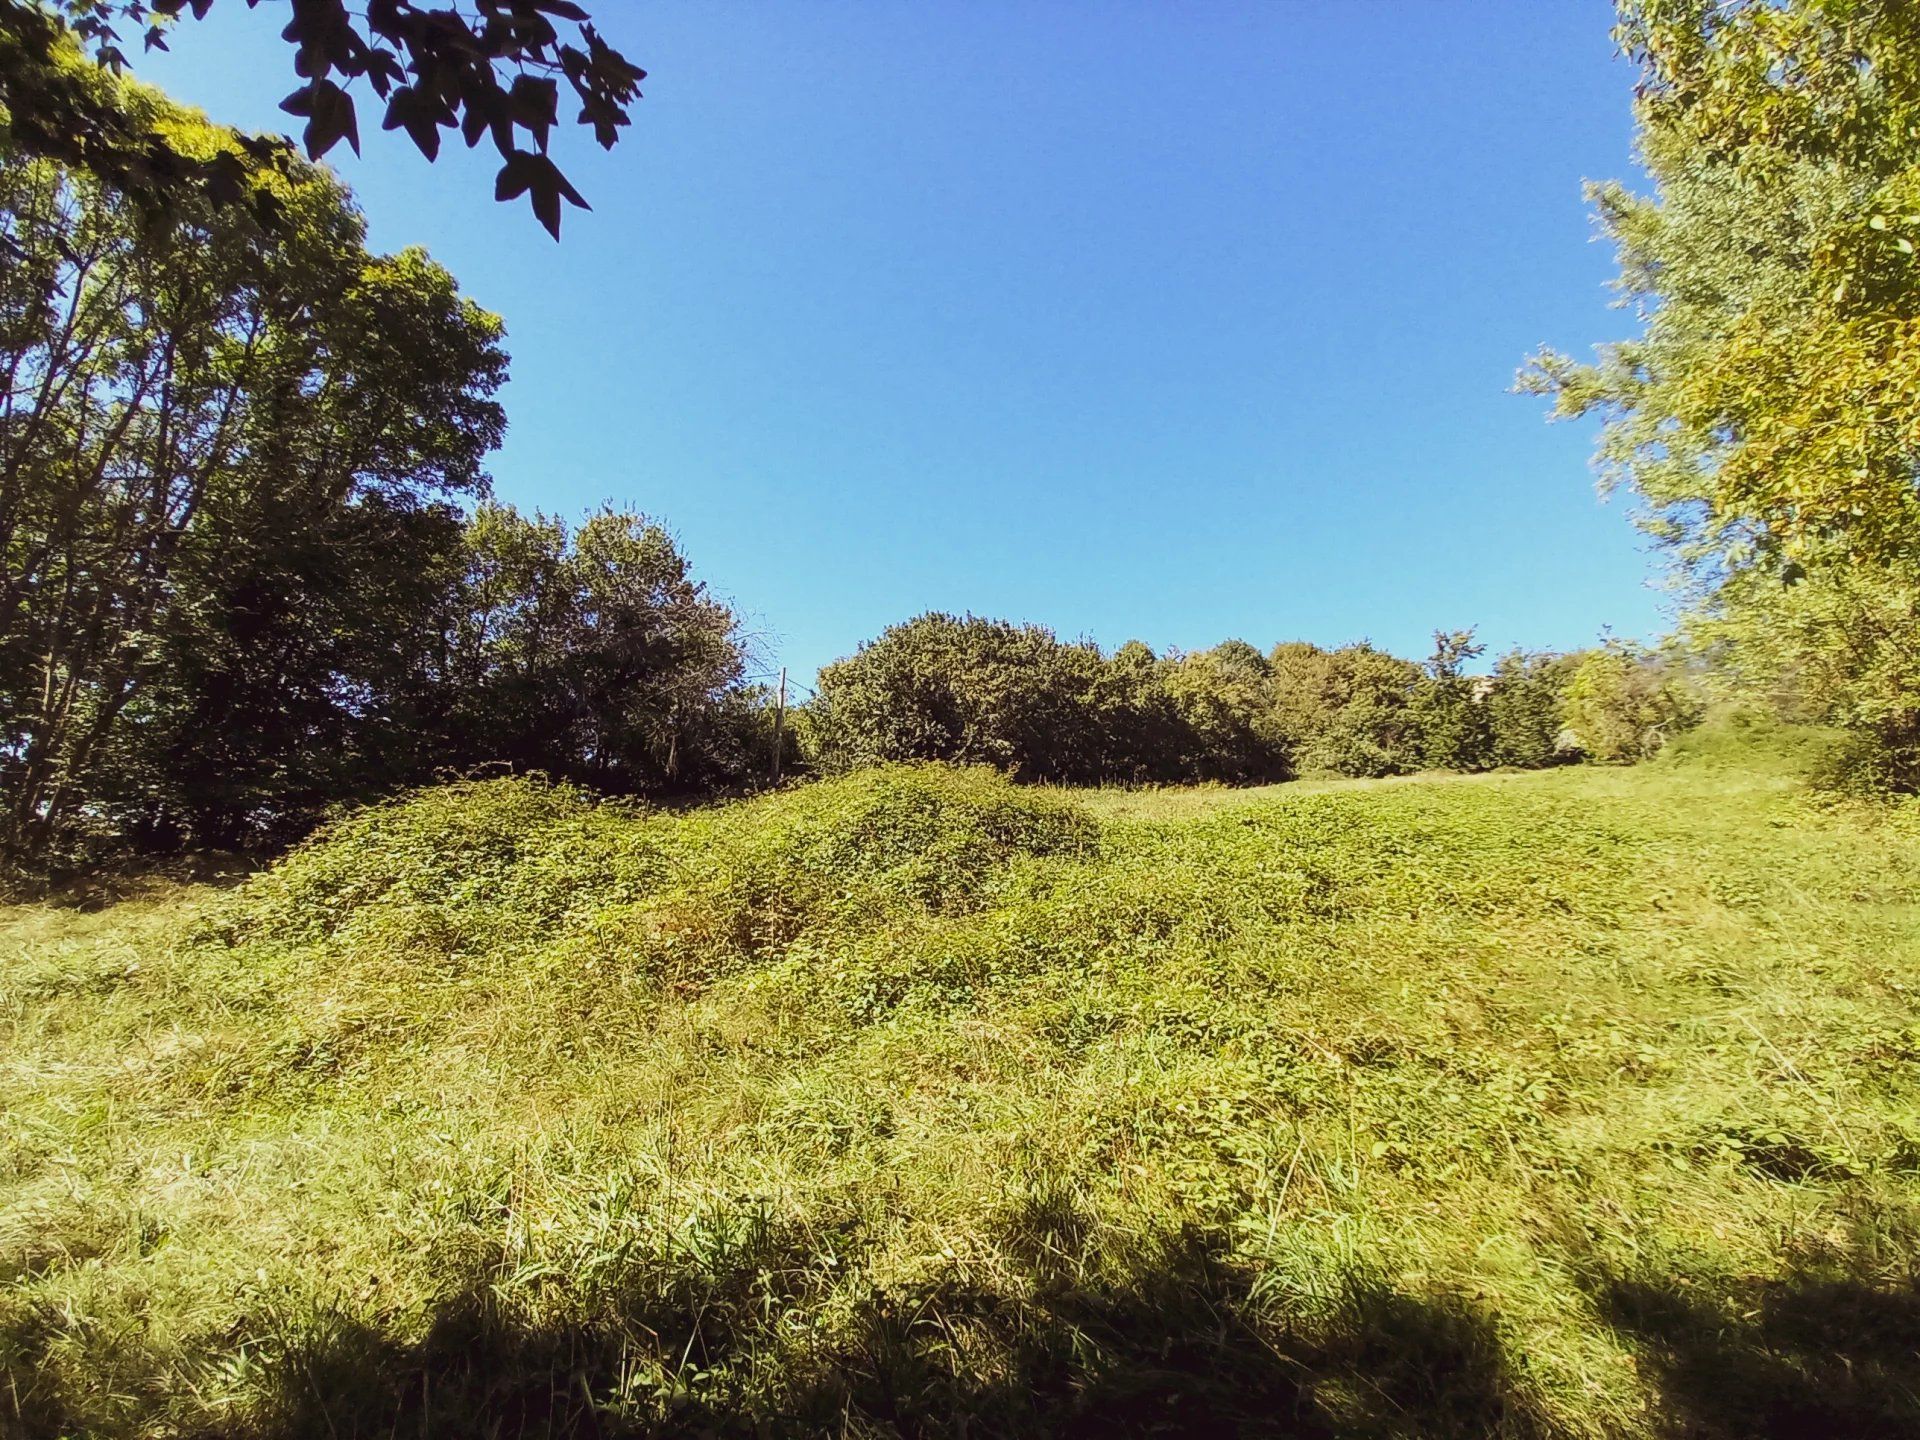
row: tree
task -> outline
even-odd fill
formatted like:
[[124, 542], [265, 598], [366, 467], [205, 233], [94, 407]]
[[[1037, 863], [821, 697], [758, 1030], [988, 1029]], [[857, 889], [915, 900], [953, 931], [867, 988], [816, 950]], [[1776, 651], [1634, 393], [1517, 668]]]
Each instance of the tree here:
[[1135, 783], [1214, 780], [1242, 783], [1285, 778], [1290, 772], [1285, 747], [1272, 735], [1264, 656], [1244, 642], [1232, 641], [1194, 655], [1159, 657], [1137, 640], [1108, 656], [1090, 642], [1062, 642], [1047, 629], [976, 617], [929, 614], [896, 626], [820, 673], [819, 696], [809, 723], [823, 767], [834, 770], [889, 761], [934, 759], [996, 766], [1021, 779], [1065, 783]]
[[816, 724], [822, 763], [832, 770], [888, 761], [933, 759], [998, 766], [1023, 779], [1084, 781], [1104, 778], [1108, 754], [1102, 737], [1097, 698], [1104, 662], [1095, 646], [1062, 643], [1048, 630], [977, 617], [930, 613], [889, 628], [850, 657], [821, 670]]
[[1128, 785], [1193, 779], [1205, 773], [1205, 757], [1199, 753], [1198, 741], [1166, 681], [1170, 665], [1140, 640], [1130, 640], [1118, 648], [1103, 666], [1094, 694], [1101, 758], [1098, 777]]
[[1912, 790], [1920, 786], [1920, 570], [1911, 565], [1822, 566], [1786, 586], [1762, 574], [1736, 576], [1710, 606], [1687, 618], [1686, 635], [1741, 698], [1758, 698], [1790, 721], [1838, 726], [1849, 733], [1847, 742], [1835, 750], [1830, 777], [1850, 788]]
[[1426, 663], [1426, 675], [1416, 688], [1411, 706], [1420, 737], [1422, 762], [1425, 766], [1464, 771], [1480, 771], [1494, 764], [1491, 719], [1476, 682], [1464, 673], [1465, 665], [1485, 653], [1485, 645], [1475, 642], [1473, 629], [1453, 632], [1434, 631], [1435, 651]]
[[1266, 658], [1274, 731], [1295, 757], [1303, 753], [1330, 725], [1344, 697], [1342, 685], [1342, 662], [1338, 654], [1302, 640], [1275, 645]]
[[436, 763], [461, 769], [498, 762], [623, 793], [692, 789], [737, 778], [752, 763], [757, 722], [739, 689], [746, 655], [735, 614], [692, 577], [689, 563], [665, 529], [637, 512], [604, 506], [575, 529], [554, 518], [489, 503], [477, 510], [465, 532], [463, 560], [446, 591], [435, 666], [426, 689], [440, 718], [424, 729]]
[[1570, 757], [1561, 739], [1565, 728], [1562, 710], [1565, 688], [1581, 657], [1574, 655], [1530, 654], [1514, 648], [1496, 662], [1485, 702], [1491, 742], [1491, 761], [1494, 765], [1521, 768], [1542, 768]]
[[[497, 199], [527, 197], [536, 217], [558, 239], [562, 200], [583, 208], [587, 204], [548, 155], [563, 86], [580, 107], [577, 118], [608, 149], [627, 123], [645, 73], [603, 40], [584, 9], [568, 0], [483, 0], [471, 17], [454, 8], [385, 0], [354, 10], [343, 0], [297, 0], [282, 37], [295, 49], [293, 67], [300, 80], [281, 108], [304, 121], [303, 142], [309, 159], [318, 159], [343, 140], [359, 152], [359, 109], [349, 87], [362, 82], [382, 105], [382, 129], [402, 129], [429, 161], [437, 156], [443, 130], [456, 133], [471, 147], [488, 138], [503, 161], [496, 180]], [[219, 202], [264, 197], [243, 185], [243, 166], [229, 151], [208, 155], [180, 144], [94, 68], [115, 72], [124, 64], [120, 29], [140, 30], [147, 46], [165, 48], [169, 24], [182, 16], [205, 17], [214, 0], [0, 0], [0, 97], [13, 145], [151, 202], [168, 202], [188, 191]], [[272, 141], [247, 140], [245, 154], [254, 163], [286, 164]]]
[[257, 542], [231, 548], [228, 561], [189, 590], [195, 623], [167, 627], [148, 673], [86, 785], [91, 805], [115, 837], [139, 849], [246, 848], [298, 838], [329, 806], [424, 778], [452, 760], [429, 725], [435, 709], [419, 682], [443, 579], [461, 544], [460, 516], [449, 504], [396, 506], [373, 494], [346, 504], [314, 503], [297, 492], [258, 497]]
[[1657, 752], [1673, 735], [1698, 720], [1699, 706], [1660, 658], [1638, 647], [1612, 640], [1584, 654], [1571, 674], [1564, 694], [1563, 709], [1566, 728], [1582, 752], [1596, 760], [1618, 762], [1641, 760]]
[[1246, 641], [1227, 640], [1214, 648], [1181, 657], [1167, 667], [1164, 683], [1190, 739], [1192, 755], [1187, 767], [1196, 778], [1242, 783], [1282, 780], [1292, 774], [1287, 743], [1275, 724], [1267, 659]]
[[[1643, 72], [1636, 109], [1640, 155], [1656, 189], [1648, 198], [1614, 184], [1592, 188], [1601, 223], [1619, 247], [1622, 296], [1640, 313], [1641, 333], [1585, 366], [1548, 352], [1522, 374], [1523, 386], [1552, 395], [1559, 415], [1600, 414], [1602, 484], [1632, 489], [1644, 503], [1643, 523], [1670, 548], [1696, 614], [1712, 620], [1717, 643], [1744, 634], [1754, 655], [1767, 650], [1766, 618], [1792, 616], [1797, 672], [1827, 677], [1887, 675], [1886, 663], [1860, 664], [1860, 635], [1895, 636], [1920, 552], [1920, 158], [1920, 11], [1898, 0], [1625, 0], [1619, 39]], [[1829, 709], [1894, 746], [1920, 730], [1920, 691], [1893, 706], [1883, 689], [1878, 700], [1828, 694]]]
[[1602, 223], [1620, 248], [1622, 293], [1640, 308], [1644, 332], [1583, 367], [1555, 354], [1541, 356], [1525, 382], [1554, 395], [1561, 414], [1601, 413], [1607, 420], [1600, 456], [1610, 483], [1632, 484], [1649, 503], [1661, 531], [1691, 544], [1690, 558], [1717, 569], [1772, 557], [1786, 564], [1911, 555], [1920, 535], [1913, 457], [1920, 434], [1920, 342], [1908, 335], [1920, 318], [1920, 261], [1909, 235], [1920, 231], [1920, 160], [1910, 140], [1920, 122], [1920, 12], [1893, 0], [1799, 0], [1776, 6], [1736, 0], [1632, 0], [1622, 6], [1621, 41], [1642, 66], [1638, 145], [1658, 192], [1649, 200], [1613, 184], [1593, 188]]
[[1264, 653], [1237, 639], [1195, 653], [1158, 655], [1136, 640], [1107, 656], [1089, 642], [1064, 643], [1042, 627], [932, 613], [896, 626], [821, 672], [818, 697], [804, 723], [815, 756], [827, 771], [895, 761], [936, 760], [997, 766], [1022, 779], [1069, 783], [1267, 783], [1292, 778], [1298, 768], [1335, 775], [1378, 776], [1406, 773], [1425, 763], [1426, 723], [1453, 727], [1452, 761], [1466, 769], [1492, 763], [1491, 709], [1460, 668], [1480, 652], [1469, 631], [1440, 636], [1433, 672], [1362, 643], [1329, 652], [1299, 641]]
[[[17, 858], [134, 807], [156, 828], [194, 826], [182, 758], [205, 744], [207, 822], [222, 832], [263, 794], [299, 795], [322, 754], [351, 765], [379, 726], [391, 646], [381, 640], [458, 534], [456, 503], [485, 487], [482, 463], [505, 423], [493, 395], [507, 373], [499, 321], [462, 296], [450, 276], [419, 251], [371, 256], [345, 190], [305, 161], [248, 178], [274, 196], [282, 223], [262, 229], [245, 208], [188, 200], [162, 225], [92, 174], [0, 151], [0, 239], [19, 262], [0, 266], [0, 792], [0, 849]], [[237, 153], [235, 137], [141, 87], [119, 86], [126, 111], [200, 160]]]
[[1368, 778], [1408, 773], [1420, 767], [1422, 750], [1419, 718], [1411, 703], [1424, 674], [1420, 666], [1361, 643], [1331, 652], [1332, 667], [1328, 690], [1329, 703], [1324, 728], [1307, 743], [1298, 760], [1300, 771]]

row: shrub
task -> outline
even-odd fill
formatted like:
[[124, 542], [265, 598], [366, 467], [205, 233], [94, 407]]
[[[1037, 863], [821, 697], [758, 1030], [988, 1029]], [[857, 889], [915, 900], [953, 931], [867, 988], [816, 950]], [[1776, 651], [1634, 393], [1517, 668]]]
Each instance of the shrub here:
[[[1496, 763], [1538, 765], [1556, 758], [1558, 677], [1544, 656], [1502, 675], [1492, 704], [1486, 681], [1465, 675], [1463, 666], [1481, 652], [1470, 631], [1436, 633], [1436, 653], [1424, 667], [1360, 642], [1329, 651], [1303, 641], [1279, 645], [1266, 655], [1240, 639], [1190, 653], [1159, 656], [1137, 640], [1108, 655], [1089, 642], [1063, 643], [1044, 628], [930, 613], [894, 627], [821, 673], [818, 698], [796, 727], [823, 771], [844, 772], [864, 765], [930, 760], [992, 765], [1020, 779], [1070, 783], [1262, 783], [1288, 779], [1298, 771], [1362, 777], [1402, 774], [1427, 766], [1477, 771]], [[1504, 752], [1494, 738], [1497, 715], [1508, 733]]]
[[1701, 706], [1661, 659], [1637, 647], [1612, 640], [1582, 657], [1568, 681], [1564, 702], [1565, 725], [1581, 750], [1595, 759], [1615, 762], [1642, 759], [1656, 752], [1669, 738], [1698, 720]]
[[1502, 656], [1496, 663], [1485, 701], [1491, 737], [1492, 762], [1501, 767], [1540, 768], [1570, 757], [1571, 751], [1563, 742], [1563, 697], [1579, 657], [1547, 654], [1529, 654], [1516, 649]]
[[1407, 773], [1420, 767], [1422, 747], [1418, 716], [1411, 703], [1422, 678], [1421, 667], [1361, 643], [1333, 653], [1337, 663], [1332, 676], [1332, 709], [1324, 729], [1308, 742], [1300, 761], [1302, 772], [1368, 778]]
[[276, 865], [247, 881], [221, 916], [221, 930], [231, 937], [257, 935], [282, 940], [313, 939], [334, 932], [351, 914], [377, 904], [455, 905], [497, 896], [526, 857], [542, 847], [551, 831], [577, 825], [596, 813], [594, 802], [580, 790], [531, 777], [452, 783], [412, 792], [357, 811], [320, 830]]
[[1426, 665], [1426, 674], [1415, 690], [1412, 707], [1420, 738], [1422, 764], [1430, 767], [1466, 771], [1486, 770], [1493, 762], [1493, 738], [1489, 713], [1476, 681], [1464, 673], [1464, 665], [1484, 653], [1485, 646], [1475, 642], [1472, 629], [1456, 632], [1434, 632], [1435, 650]]
[[830, 771], [877, 763], [930, 760], [992, 765], [1028, 780], [1080, 780], [1100, 778], [1094, 693], [1102, 661], [1094, 647], [1065, 645], [1043, 628], [966, 616], [928, 614], [888, 629], [853, 656], [821, 671], [815, 726], [821, 764]]
[[1164, 668], [1164, 683], [1185, 731], [1190, 754], [1184, 769], [1194, 778], [1245, 783], [1285, 779], [1291, 774], [1288, 747], [1273, 718], [1267, 659], [1243, 641], [1230, 640], [1216, 647], [1171, 661]]
[[1850, 735], [1822, 765], [1822, 784], [1849, 790], [1920, 791], [1920, 576], [1909, 563], [1874, 565], [1837, 561], [1807, 570], [1790, 581], [1772, 574], [1745, 574], [1725, 585], [1713, 613], [1690, 618], [1687, 637], [1710, 659], [1720, 684], [1740, 697], [1762, 700], [1784, 719], [1839, 727]]
[[556, 927], [579, 923], [645, 932], [654, 940], [685, 940], [703, 952], [702, 967], [720, 968], [789, 940], [816, 917], [845, 910], [941, 913], [966, 908], [1017, 857], [1091, 854], [1097, 845], [1096, 828], [1083, 810], [1061, 796], [1024, 788], [985, 768], [892, 765], [713, 810], [677, 814], [594, 800], [572, 787], [523, 778], [457, 783], [415, 792], [341, 820], [239, 889], [214, 915], [209, 933], [229, 943], [303, 944], [352, 929], [360, 950], [385, 937], [398, 964], [418, 947], [400, 940], [446, 929], [436, 911], [459, 916], [461, 926], [501, 924], [539, 943]]
[[1108, 657], [1093, 643], [1060, 641], [1048, 629], [974, 617], [929, 614], [890, 628], [851, 657], [824, 668], [808, 727], [822, 768], [837, 772], [868, 764], [929, 760], [992, 765], [1020, 779], [1072, 783], [1279, 779], [1287, 773], [1285, 746], [1271, 731], [1263, 656], [1241, 641], [1183, 657], [1158, 658], [1136, 641]]

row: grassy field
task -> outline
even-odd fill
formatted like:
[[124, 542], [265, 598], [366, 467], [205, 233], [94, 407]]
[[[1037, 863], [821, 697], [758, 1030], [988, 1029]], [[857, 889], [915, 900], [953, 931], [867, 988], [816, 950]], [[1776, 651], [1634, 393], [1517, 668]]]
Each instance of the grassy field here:
[[679, 1433], [1703, 1436], [1920, 1435], [1920, 810], [1823, 807], [1807, 796], [1785, 737], [1720, 730], [1644, 767], [1148, 796], [1021, 791], [980, 772], [884, 770], [691, 815], [650, 815], [515, 781], [444, 789], [365, 814], [239, 888], [155, 888], [105, 909], [15, 908], [0, 919], [0, 1431], [19, 1435], [365, 1436]]

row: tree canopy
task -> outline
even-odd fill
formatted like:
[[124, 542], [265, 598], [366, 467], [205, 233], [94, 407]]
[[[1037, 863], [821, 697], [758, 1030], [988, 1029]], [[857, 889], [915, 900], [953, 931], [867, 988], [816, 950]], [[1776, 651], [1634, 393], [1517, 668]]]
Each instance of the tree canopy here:
[[1780, 5], [1707, 0], [1637, 0], [1622, 7], [1621, 43], [1642, 65], [1637, 146], [1657, 190], [1648, 198], [1613, 182], [1591, 188], [1601, 222], [1620, 250], [1620, 292], [1644, 320], [1639, 338], [1603, 348], [1592, 366], [1546, 353], [1524, 377], [1568, 415], [1600, 413], [1607, 422], [1599, 453], [1607, 482], [1632, 485], [1649, 504], [1655, 530], [1682, 545], [1688, 562], [1714, 573], [1761, 561], [1801, 567], [1835, 556], [1872, 561], [1911, 553], [1920, 541], [1920, 499], [1913, 484], [1920, 437], [1920, 172], [1919, 20], [1906, 4], [1809, 1]]
[[[215, 720], [242, 737], [278, 727], [280, 744], [253, 745], [259, 764], [284, 765], [286, 746], [350, 759], [337, 727], [368, 718], [352, 694], [369, 690], [394, 647], [387, 641], [432, 553], [458, 536], [457, 499], [485, 489], [484, 459], [505, 428], [494, 393], [507, 374], [501, 327], [421, 251], [370, 255], [360, 217], [337, 180], [303, 161], [256, 178], [274, 194], [283, 222], [263, 230], [240, 208], [190, 200], [161, 225], [92, 174], [13, 155], [0, 164], [0, 236], [20, 261], [0, 268], [0, 761], [6, 772], [11, 844], [45, 839], [100, 795], [99, 775], [138, 776], [183, 727], [219, 748]], [[232, 135], [149, 91], [123, 85], [122, 104], [183, 153], [204, 160], [232, 151]]]
[[[759, 719], [742, 685], [744, 647], [732, 611], [709, 595], [665, 530], [632, 511], [605, 508], [576, 528], [489, 503], [485, 460], [503, 436], [504, 328], [422, 250], [370, 253], [361, 217], [339, 180], [306, 160], [248, 170], [248, 184], [274, 196], [277, 223], [189, 192], [160, 217], [94, 174], [0, 145], [0, 245], [17, 259], [0, 270], [0, 862], [59, 861], [105, 844], [236, 846], [298, 833], [330, 804], [426, 779], [443, 768], [535, 768], [618, 792], [725, 784], [761, 759]], [[197, 161], [236, 153], [237, 137], [147, 88], [117, 80], [123, 111]]]
[[1522, 376], [1524, 386], [1552, 395], [1558, 415], [1600, 415], [1602, 483], [1637, 493], [1646, 526], [1672, 549], [1698, 637], [1731, 669], [1777, 688], [1797, 676], [1814, 683], [1817, 716], [1871, 728], [1910, 753], [1912, 780], [1920, 779], [1920, 638], [1912, 597], [1920, 552], [1920, 78], [1920, 12], [1899, 0], [1625, 0], [1620, 9], [1619, 41], [1639, 65], [1638, 148], [1655, 190], [1642, 196], [1615, 182], [1591, 187], [1600, 222], [1619, 250], [1621, 297], [1641, 318], [1639, 336], [1601, 349], [1593, 364], [1543, 353]]

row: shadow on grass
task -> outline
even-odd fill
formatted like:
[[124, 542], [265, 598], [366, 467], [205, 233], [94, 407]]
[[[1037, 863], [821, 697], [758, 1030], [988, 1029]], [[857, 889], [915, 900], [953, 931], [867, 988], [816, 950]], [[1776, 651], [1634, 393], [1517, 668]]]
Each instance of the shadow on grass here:
[[1603, 1313], [1620, 1331], [1638, 1340], [1637, 1351], [1650, 1366], [1678, 1433], [1714, 1440], [1763, 1436], [1775, 1440], [1825, 1440], [1829, 1437], [1920, 1437], [1920, 1291], [1911, 1286], [1890, 1290], [1842, 1276], [1801, 1275], [1712, 1294], [1687, 1285], [1610, 1278], [1597, 1289]]
[[267, 863], [267, 856], [227, 851], [209, 851], [157, 857], [137, 857], [70, 875], [54, 876], [0, 870], [0, 905], [33, 905], [93, 914], [129, 900], [152, 899], [189, 885], [233, 889]]
[[[1036, 1256], [1017, 1295], [949, 1278], [914, 1290], [834, 1296], [842, 1317], [828, 1342], [809, 1322], [824, 1297], [793, 1236], [779, 1238], [698, 1273], [637, 1270], [628, 1289], [597, 1295], [577, 1323], [517, 1321], [483, 1282], [453, 1288], [423, 1338], [409, 1344], [346, 1315], [301, 1311], [260, 1351], [253, 1402], [219, 1422], [202, 1415], [156, 1424], [179, 1385], [121, 1385], [118, 1416], [34, 1380], [34, 1335], [0, 1333], [0, 1433], [28, 1436], [171, 1433], [251, 1440], [353, 1440], [357, 1437], [876, 1436], [1289, 1436], [1312, 1440], [1465, 1436], [1552, 1440], [1560, 1436], [1484, 1316], [1464, 1304], [1359, 1284], [1300, 1324], [1249, 1292], [1250, 1275], [1198, 1240], [1173, 1241], [1111, 1283], [1092, 1283]], [[1593, 1291], [1602, 1315], [1641, 1356], [1654, 1415], [1586, 1413], [1578, 1433], [1648, 1433], [1693, 1437], [1920, 1436], [1920, 1297], [1843, 1279], [1791, 1279], [1749, 1294], [1692, 1295], [1684, 1285], [1601, 1277]]]
[[[690, 1282], [644, 1275], [632, 1293], [597, 1296], [583, 1324], [517, 1324], [484, 1285], [458, 1287], [444, 1302], [426, 1335], [411, 1345], [340, 1313], [304, 1312], [279, 1326], [275, 1343], [260, 1349], [253, 1401], [221, 1423], [178, 1415], [158, 1426], [167, 1386], [121, 1387], [120, 1425], [91, 1407], [99, 1398], [33, 1382], [34, 1355], [23, 1331], [0, 1340], [0, 1432], [34, 1436], [167, 1433], [288, 1440], [412, 1437], [786, 1436], [827, 1434], [929, 1436], [1476, 1436], [1545, 1437], [1508, 1376], [1499, 1343], [1483, 1321], [1464, 1311], [1384, 1292], [1356, 1291], [1319, 1340], [1257, 1322], [1245, 1277], [1200, 1241], [1180, 1241], [1115, 1284], [1073, 1284], [1039, 1266], [1017, 1297], [952, 1278], [911, 1291], [867, 1293], [827, 1342], [809, 1328], [804, 1278], [786, 1295], [769, 1294], [764, 1252]], [[8, 1379], [30, 1407], [6, 1424]]]

